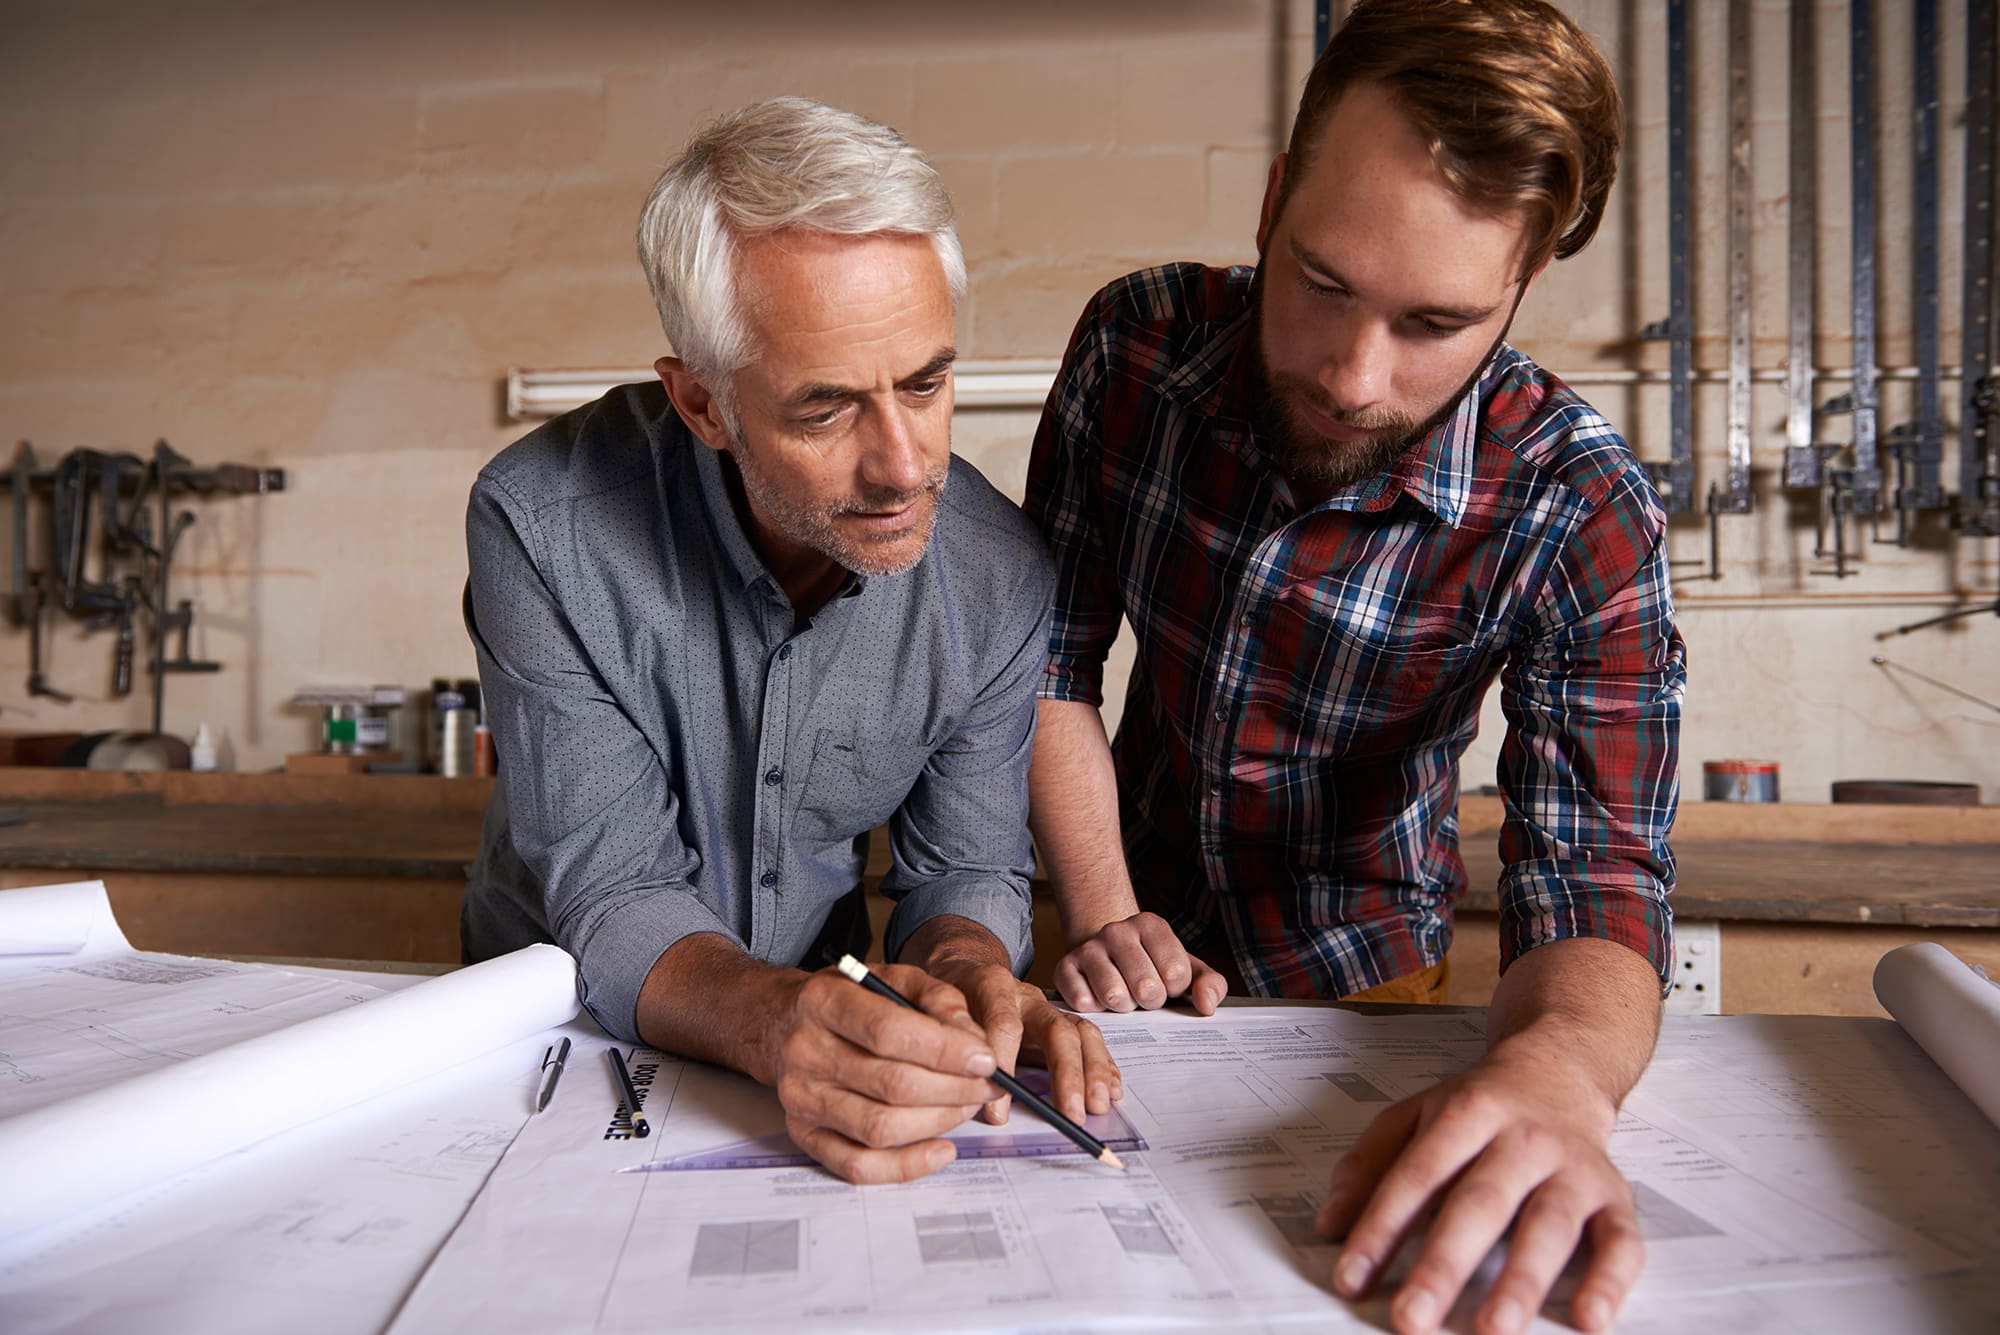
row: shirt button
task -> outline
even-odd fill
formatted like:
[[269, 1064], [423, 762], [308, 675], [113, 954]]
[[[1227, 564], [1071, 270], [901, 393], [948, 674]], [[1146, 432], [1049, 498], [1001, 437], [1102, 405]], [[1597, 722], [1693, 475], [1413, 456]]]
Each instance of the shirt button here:
[[1228, 710], [1224, 707], [1219, 707], [1214, 710], [1213, 715], [1214, 719], [1219, 722], [1226, 722], [1228, 717]]
[[769, 888], [773, 887], [777, 884], [779, 879], [778, 874], [774, 871], [767, 871], [760, 877], [760, 884], [765, 888]]
[[1245, 612], [1239, 619], [1239, 625], [1244, 628], [1249, 628], [1253, 623], [1254, 618], [1252, 614]]
[[1220, 782], [1214, 782], [1208, 785], [1208, 792], [1210, 796], [1218, 797], [1222, 794], [1223, 786]]
[[766, 772], [764, 780], [767, 785], [775, 787], [783, 782], [783, 774], [780, 769], [774, 768]]
[[780, 647], [777, 656], [780, 661], [787, 660], [791, 654], [791, 647], [788, 643]]

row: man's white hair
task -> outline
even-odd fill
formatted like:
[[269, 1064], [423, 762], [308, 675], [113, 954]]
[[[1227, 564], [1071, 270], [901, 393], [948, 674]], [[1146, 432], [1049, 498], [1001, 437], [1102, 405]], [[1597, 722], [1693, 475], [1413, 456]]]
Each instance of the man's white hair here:
[[840, 235], [898, 234], [928, 236], [945, 271], [954, 306], [965, 292], [966, 272], [948, 195], [937, 172], [918, 150], [885, 125], [803, 98], [782, 96], [742, 108], [703, 127], [655, 181], [642, 212], [636, 241], [665, 334], [679, 357], [721, 401], [726, 417], [733, 417], [729, 378], [755, 356], [735, 288], [734, 251], [741, 240], [793, 227]]

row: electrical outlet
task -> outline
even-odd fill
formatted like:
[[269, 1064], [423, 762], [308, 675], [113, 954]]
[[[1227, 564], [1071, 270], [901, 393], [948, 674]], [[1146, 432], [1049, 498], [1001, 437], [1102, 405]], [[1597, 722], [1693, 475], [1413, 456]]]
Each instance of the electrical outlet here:
[[1721, 1015], [1721, 940], [1720, 923], [1713, 921], [1678, 920], [1674, 922], [1675, 967], [1671, 990], [1664, 1003], [1665, 1013], [1684, 1015]]

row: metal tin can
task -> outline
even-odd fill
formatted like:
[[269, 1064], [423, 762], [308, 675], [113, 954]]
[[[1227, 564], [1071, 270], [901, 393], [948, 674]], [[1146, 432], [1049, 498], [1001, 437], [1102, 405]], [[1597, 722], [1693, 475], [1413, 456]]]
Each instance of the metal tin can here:
[[1704, 794], [1707, 800], [1740, 802], [1773, 803], [1779, 801], [1779, 763], [1772, 761], [1731, 759], [1703, 762]]

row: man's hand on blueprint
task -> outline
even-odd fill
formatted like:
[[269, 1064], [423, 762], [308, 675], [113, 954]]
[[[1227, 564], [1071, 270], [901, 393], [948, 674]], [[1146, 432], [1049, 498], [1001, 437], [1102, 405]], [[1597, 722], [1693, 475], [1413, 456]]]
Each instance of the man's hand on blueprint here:
[[1580, 1242], [1589, 1258], [1569, 1308], [1575, 1326], [1593, 1332], [1607, 1328], [1643, 1266], [1644, 1250], [1630, 1187], [1607, 1155], [1619, 1104], [1642, 1072], [1658, 1029], [1657, 976], [1641, 955], [1603, 940], [1552, 942], [1519, 958], [1496, 992], [1488, 1023], [1489, 1052], [1475, 1065], [1382, 1113], [1336, 1166], [1317, 1224], [1322, 1236], [1346, 1239], [1333, 1271], [1336, 1291], [1351, 1298], [1364, 1293], [1387, 1269], [1399, 1245], [1422, 1229], [1421, 1249], [1391, 1302], [1390, 1317], [1400, 1335], [1428, 1335], [1439, 1328], [1474, 1272], [1496, 1244], [1508, 1238], [1508, 1258], [1474, 1319], [1477, 1335], [1510, 1335], [1527, 1327]]
[[875, 971], [919, 1008], [913, 1011], [863, 989], [831, 969], [802, 977], [770, 1040], [770, 1079], [785, 1110], [787, 1132], [798, 1146], [846, 1179], [858, 1183], [910, 1181], [936, 1171], [952, 1161], [956, 1151], [941, 1134], [973, 1116], [993, 1090], [985, 1077], [996, 1069], [996, 1055], [958, 989], [911, 965], [877, 965]]
[[1167, 920], [1152, 912], [1135, 912], [1108, 922], [1075, 942], [1056, 967], [1054, 981], [1064, 999], [1079, 1012], [1157, 1009], [1173, 997], [1186, 995], [1200, 1014], [1212, 1015], [1229, 989], [1225, 976], [1186, 950]]
[[[1050, 1002], [1042, 990], [1018, 980], [1004, 964], [931, 958], [930, 970], [960, 988], [982, 1028], [1002, 1069], [1015, 1074], [1019, 1056], [1050, 1071], [1053, 1105], [1079, 1124], [1087, 1115], [1109, 1112], [1113, 1100], [1123, 1096], [1121, 1076], [1096, 1025]], [[1003, 1094], [985, 1105], [981, 1115], [994, 1124], [1006, 1122], [1010, 1099]]]

